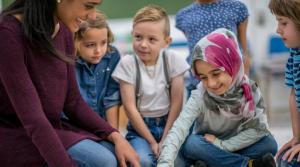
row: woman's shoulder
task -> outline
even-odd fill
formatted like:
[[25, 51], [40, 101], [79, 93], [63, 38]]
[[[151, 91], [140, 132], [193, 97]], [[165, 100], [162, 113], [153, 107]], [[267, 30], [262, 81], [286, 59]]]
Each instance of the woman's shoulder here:
[[21, 22], [15, 17], [11, 15], [6, 15], [2, 14], [1, 16], [0, 14], [0, 30], [5, 30], [10, 31], [16, 33], [13, 35], [21, 34]]

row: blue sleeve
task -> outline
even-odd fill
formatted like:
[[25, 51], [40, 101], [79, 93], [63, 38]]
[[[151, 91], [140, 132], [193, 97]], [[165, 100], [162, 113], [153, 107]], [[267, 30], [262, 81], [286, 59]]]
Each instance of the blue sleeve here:
[[249, 16], [249, 12], [247, 7], [243, 2], [239, 1], [237, 1], [237, 5], [236, 5], [238, 9], [237, 10], [238, 14], [237, 12], [238, 15], [237, 16], [237, 22], [240, 23], [246, 20]]
[[111, 64], [111, 72], [110, 74], [108, 83], [107, 88], [103, 101], [104, 109], [106, 110], [113, 106], [118, 105], [121, 103], [120, 92], [120, 88], [119, 83], [115, 81], [112, 77], [112, 74], [115, 69], [117, 65], [120, 60], [120, 54], [116, 48], [113, 48], [113, 52], [111, 61], [113, 61], [109, 64]]
[[184, 25], [183, 27], [184, 23], [183, 25], [184, 17], [184, 13], [181, 11], [180, 11], [176, 14], [175, 19], [175, 27], [182, 31], [184, 34]]
[[292, 71], [293, 65], [293, 56], [291, 55], [288, 60], [285, 68], [285, 85], [288, 87], [293, 88], [294, 86], [294, 80]]

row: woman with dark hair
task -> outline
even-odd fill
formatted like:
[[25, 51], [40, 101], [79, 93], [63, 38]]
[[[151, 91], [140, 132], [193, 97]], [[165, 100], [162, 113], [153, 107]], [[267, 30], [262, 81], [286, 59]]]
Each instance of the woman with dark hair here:
[[[113, 128], [88, 107], [80, 95], [74, 73], [74, 50], [72, 33], [77, 31], [80, 23], [88, 18], [94, 19], [96, 12], [96, 6], [102, 0], [15, 0], [10, 6], [3, 10], [0, 16], [0, 131], [0, 161], [2, 167], [41, 167], [45, 165], [52, 167], [95, 166], [117, 166], [117, 159], [120, 166], [126, 166], [126, 161], [135, 166], [139, 166], [138, 157], [126, 140]], [[69, 119], [68, 121], [59, 119], [63, 110]]]

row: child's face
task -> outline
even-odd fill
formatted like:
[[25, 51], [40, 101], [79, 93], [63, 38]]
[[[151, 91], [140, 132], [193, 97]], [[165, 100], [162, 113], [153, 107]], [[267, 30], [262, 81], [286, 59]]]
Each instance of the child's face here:
[[165, 24], [164, 20], [160, 20], [162, 21], [150, 22], [141, 22], [136, 24], [133, 28], [133, 33], [132, 31], [133, 39], [133, 48], [135, 52], [144, 63], [146, 65], [154, 65], [156, 62], [158, 56], [161, 49], [167, 47], [171, 41], [171, 37], [166, 37], [164, 33], [164, 28]]
[[108, 45], [108, 33], [107, 28], [100, 28], [102, 29], [94, 28], [89, 28], [85, 33], [83, 37], [79, 42], [79, 46], [78, 50], [81, 58], [90, 64], [95, 64], [99, 63], [104, 55], [106, 54]]
[[206, 62], [201, 60], [197, 60], [195, 63], [195, 71], [201, 80], [202, 83], [205, 89], [209, 90], [208, 91], [217, 95], [221, 95], [225, 93], [229, 88], [230, 87], [233, 80], [231, 76], [226, 72]]
[[278, 22], [277, 28], [277, 32], [282, 38], [286, 46], [286, 47], [291, 48], [300, 48], [300, 33], [295, 24], [292, 20], [287, 17], [283, 16], [276, 16], [276, 18]]

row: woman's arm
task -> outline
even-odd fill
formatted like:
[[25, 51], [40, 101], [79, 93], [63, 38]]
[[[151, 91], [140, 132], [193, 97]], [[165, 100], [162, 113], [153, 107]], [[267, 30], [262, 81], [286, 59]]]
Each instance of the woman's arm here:
[[34, 84], [33, 83], [30, 76], [25, 62], [26, 58], [24, 57], [25, 53], [21, 32], [11, 30], [10, 28], [0, 27], [0, 39], [6, 39], [0, 42], [0, 74], [1, 82], [3, 85], [11, 103], [27, 134], [41, 155], [50, 167], [57, 167], [76, 166], [76, 165], [67, 153], [61, 141], [50, 123], [44, 113], [43, 107], [39, 96]]
[[135, 89], [133, 85], [124, 81], [120, 80], [120, 85], [122, 101], [125, 108], [126, 114], [130, 122], [139, 135], [146, 139], [151, 146], [153, 152], [157, 155], [158, 155], [158, 145], [156, 141], [149, 130], [141, 116], [136, 106]]

